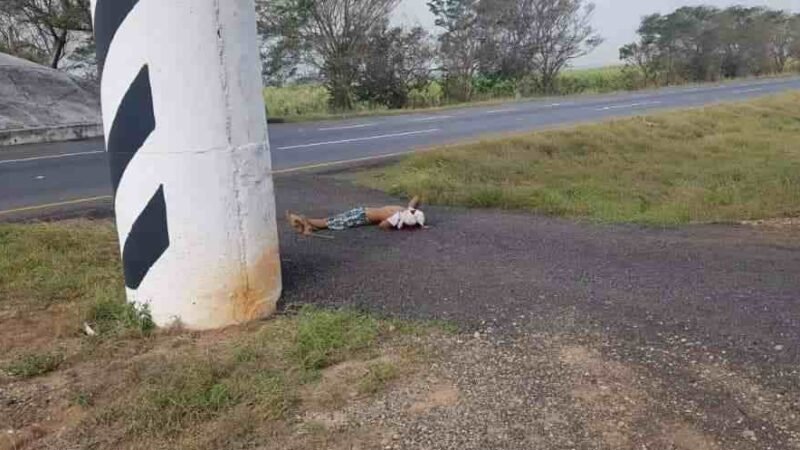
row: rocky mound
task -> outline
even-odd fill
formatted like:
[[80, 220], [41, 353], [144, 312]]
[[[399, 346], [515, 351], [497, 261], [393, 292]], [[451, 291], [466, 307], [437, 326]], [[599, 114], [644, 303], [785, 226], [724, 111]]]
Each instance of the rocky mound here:
[[101, 123], [99, 96], [98, 90], [85, 87], [66, 74], [40, 65], [5, 54], [0, 53], [0, 131], [37, 128], [46, 128]]

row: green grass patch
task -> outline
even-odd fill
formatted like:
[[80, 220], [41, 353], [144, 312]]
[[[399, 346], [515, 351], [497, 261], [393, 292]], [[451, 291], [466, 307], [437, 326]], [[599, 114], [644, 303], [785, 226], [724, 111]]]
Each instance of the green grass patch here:
[[27, 378], [31, 378], [43, 375], [51, 372], [57, 370], [64, 360], [63, 356], [59, 354], [49, 353], [32, 353], [23, 355], [6, 365], [3, 369], [5, 372], [14, 377]]
[[154, 327], [148, 308], [126, 303], [116, 231], [110, 221], [92, 221], [80, 220], [55, 223], [29, 224], [0, 224], [0, 310], [30, 314], [55, 306], [74, 312], [76, 330], [81, 328], [83, 322], [87, 322], [101, 337], [133, 333], [144, 335], [152, 331]]
[[27, 310], [47, 307], [52, 305], [79, 302], [95, 296], [98, 290], [121, 289], [121, 271], [116, 232], [109, 222], [74, 221], [56, 224], [0, 224], [0, 308], [13, 306]]
[[303, 367], [309, 370], [318, 370], [340, 362], [349, 355], [372, 346], [378, 334], [378, 322], [369, 316], [355, 312], [331, 311], [320, 310], [313, 308], [305, 308], [299, 313], [297, 338], [293, 355]]
[[392, 362], [381, 361], [371, 364], [367, 368], [367, 373], [360, 381], [358, 385], [359, 392], [366, 394], [374, 394], [380, 391], [389, 383], [398, 377], [399, 373], [398, 369]]
[[106, 290], [101, 290], [96, 295], [94, 301], [88, 306], [85, 316], [86, 322], [101, 336], [116, 335], [133, 332], [143, 335], [148, 335], [156, 328], [147, 305], [138, 305], [127, 302], [123, 295], [108, 296]]
[[700, 222], [724, 222], [800, 215], [800, 147], [796, 144], [800, 131], [800, 94], [793, 93], [750, 102], [659, 114], [561, 130], [534, 133], [455, 146], [413, 155], [388, 168], [360, 174], [360, 182], [401, 196], [420, 195], [429, 203], [484, 208], [522, 209], [555, 216], [582, 217], [604, 222], [630, 222], [646, 224], [673, 225]]

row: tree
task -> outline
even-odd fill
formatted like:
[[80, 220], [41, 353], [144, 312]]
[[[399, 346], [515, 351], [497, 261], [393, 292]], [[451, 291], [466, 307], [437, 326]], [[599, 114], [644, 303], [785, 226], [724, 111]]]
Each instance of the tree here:
[[[277, 37], [273, 56], [279, 59], [288, 57], [290, 61], [294, 51], [302, 52], [304, 62], [317, 68], [330, 95], [331, 106], [337, 110], [348, 110], [354, 107], [355, 85], [358, 78], [361, 61], [369, 46], [369, 36], [375, 27], [383, 25], [400, 0], [259, 0], [259, 8], [262, 13], [261, 28], [273, 30]], [[271, 22], [264, 20], [265, 12], [275, 19]], [[287, 66], [282, 63], [276, 63], [273, 69]]]
[[303, 41], [300, 34], [300, 29], [307, 17], [307, 13], [300, 8], [305, 7], [302, 3], [290, 0], [256, 0], [256, 10], [258, 21], [258, 30], [262, 40], [260, 49], [262, 58], [264, 78], [267, 84], [280, 86], [289, 79], [296, 75], [298, 66], [304, 62], [304, 57], [309, 50], [309, 43]]
[[416, 27], [407, 31], [400, 27], [389, 28], [386, 23], [383, 27], [375, 28], [369, 37], [369, 47], [363, 59], [357, 90], [358, 97], [362, 100], [382, 104], [392, 108], [401, 108], [407, 105], [409, 90], [422, 87], [430, 81], [434, 51], [430, 43], [428, 34], [422, 27]]
[[445, 67], [449, 73], [456, 72], [460, 78], [471, 80], [478, 69], [483, 75], [518, 80], [534, 73], [539, 92], [551, 93], [555, 91], [557, 76], [571, 61], [587, 54], [599, 45], [602, 40], [591, 25], [594, 5], [583, 0], [430, 0], [429, 7], [437, 18], [437, 24], [445, 30], [440, 39], [440, 51], [446, 59]]
[[530, 67], [537, 75], [536, 79], [540, 91], [544, 93], [555, 93], [557, 76], [572, 60], [586, 55], [602, 43], [602, 39], [590, 23], [596, 6], [583, 0], [516, 0], [514, 4], [515, 30], [517, 34], [524, 33], [519, 39], [524, 45], [522, 54], [531, 57]]
[[479, 68], [482, 43], [481, 31], [478, 25], [477, 0], [430, 0], [428, 4], [429, 9], [435, 17], [436, 26], [442, 28], [443, 32], [439, 37], [439, 57], [442, 70], [445, 76], [445, 84], [448, 96], [460, 101], [470, 100], [472, 93], [472, 80]]
[[14, 54], [58, 69], [63, 60], [80, 47], [91, 41], [92, 25], [89, 0], [3, 0], [0, 4], [0, 48]]
[[636, 69], [641, 76], [642, 83], [644, 87], [658, 85], [659, 80], [662, 68], [662, 59], [657, 45], [652, 39], [642, 38], [639, 42], [626, 45], [620, 48], [620, 59], [626, 63], [626, 67]]
[[800, 24], [795, 18], [783, 11], [769, 11], [765, 13], [765, 17], [769, 25], [769, 32], [768, 53], [773, 61], [775, 72], [785, 72], [788, 61], [792, 56], [791, 52], [793, 43], [796, 38], [794, 28]]
[[789, 41], [788, 50], [789, 56], [795, 60], [800, 60], [800, 14], [798, 14], [793, 16], [789, 21]]
[[643, 74], [653, 69], [660, 73], [659, 77], [670, 83], [677, 81], [709, 81], [724, 77], [734, 77], [783, 72], [793, 58], [800, 56], [800, 19], [785, 12], [761, 7], [749, 7], [733, 6], [724, 10], [708, 7], [684, 7], [666, 15], [655, 14], [644, 18], [638, 30], [639, 41], [620, 48], [620, 57], [631, 67], [638, 67]]

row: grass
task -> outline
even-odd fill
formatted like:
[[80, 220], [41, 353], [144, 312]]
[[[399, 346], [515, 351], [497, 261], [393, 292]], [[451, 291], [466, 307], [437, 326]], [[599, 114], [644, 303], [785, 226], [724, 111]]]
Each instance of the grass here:
[[0, 225], [0, 305], [14, 303], [26, 308], [45, 308], [54, 304], [67, 304], [79, 302], [96, 295], [112, 296], [121, 291], [117, 283], [121, 269], [118, 254], [116, 233], [110, 223], [91, 223], [84, 220], [58, 224]]
[[555, 216], [580, 217], [603, 222], [630, 222], [646, 224], [671, 225], [701, 222], [720, 222], [796, 216], [800, 214], [800, 148], [796, 145], [800, 130], [800, 94], [792, 93], [751, 102], [668, 113], [471, 143], [416, 154], [388, 168], [360, 174], [361, 183], [386, 190], [395, 195], [422, 195], [429, 203], [484, 208], [522, 209]]
[[358, 387], [359, 392], [367, 394], [374, 394], [380, 391], [390, 382], [399, 376], [399, 371], [396, 365], [383, 361], [379, 361], [372, 364], [367, 367], [367, 373], [360, 381]]
[[[363, 361], [370, 368], [363, 374], [358, 374], [336, 389], [357, 386], [359, 395], [377, 394], [397, 375], [398, 369], [391, 363], [373, 364], [368, 362], [378, 350], [379, 340], [387, 335], [381, 331], [380, 322], [361, 313], [342, 310], [327, 310], [305, 307], [297, 315], [281, 317], [263, 325], [256, 333], [202, 347], [192, 346], [167, 354], [146, 355], [126, 372], [122, 381], [128, 393], [97, 410], [97, 417], [117, 429], [124, 429], [121, 440], [143, 434], [169, 439], [184, 438], [188, 429], [219, 420], [245, 408], [253, 420], [263, 422], [288, 420], [302, 410], [304, 390], [318, 388], [325, 370], [343, 362]], [[345, 397], [349, 395], [334, 392], [327, 395]]]
[[20, 356], [8, 364], [3, 368], [5, 372], [14, 377], [25, 378], [31, 378], [43, 375], [51, 372], [57, 369], [63, 361], [63, 356], [58, 354], [52, 354], [46, 353], [42, 354], [33, 353]]
[[[131, 448], [230, 448], [256, 441], [283, 442], [289, 448], [305, 448], [295, 441], [309, 438], [294, 432], [298, 419], [309, 411], [331, 412], [379, 393], [402, 375], [412, 373], [423, 354], [415, 342], [423, 335], [434, 333], [440, 326], [426, 323], [382, 320], [358, 311], [321, 309], [308, 306], [268, 321], [206, 333], [155, 329], [148, 309], [125, 302], [115, 229], [109, 221], [72, 221], [43, 224], [0, 224], [0, 340], [0, 389], [10, 395], [37, 386], [37, 377], [48, 375], [48, 382], [60, 386], [50, 402], [37, 404], [35, 414], [61, 419], [64, 407], [76, 408], [80, 413], [56, 428], [64, 440], [52, 447]], [[25, 429], [33, 409], [2, 403], [0, 413], [10, 428]], [[87, 322], [98, 335], [90, 338], [81, 331]], [[329, 433], [323, 429], [313, 433], [314, 439], [321, 439]]]
[[364, 315], [352, 312], [348, 314], [330, 311], [321, 311], [307, 308], [300, 311], [298, 326], [296, 346], [293, 354], [299, 363], [307, 370], [317, 370], [332, 365], [345, 359], [347, 355], [370, 346], [374, 342], [378, 332], [378, 325], [375, 319]]
[[586, 94], [592, 93], [596, 94], [613, 92], [627, 90], [632, 90], [637, 87], [635, 82], [624, 70], [624, 66], [610, 66], [606, 67], [585, 69], [571, 69], [563, 72], [560, 76], [558, 82], [558, 91], [563, 95]]

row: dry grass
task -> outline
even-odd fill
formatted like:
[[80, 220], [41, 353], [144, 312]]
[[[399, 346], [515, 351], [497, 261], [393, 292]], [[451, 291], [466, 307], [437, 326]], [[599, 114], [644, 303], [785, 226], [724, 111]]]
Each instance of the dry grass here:
[[[114, 228], [109, 222], [80, 221], [48, 224], [0, 225], [0, 335], [3, 349], [0, 360], [0, 448], [15, 448], [35, 442], [34, 447], [63, 448], [226, 448], [245, 445], [252, 440], [284, 442], [288, 448], [312, 438], [325, 443], [329, 433], [324, 429], [309, 434], [297, 417], [338, 408], [381, 392], [401, 374], [411, 374], [420, 356], [408, 342], [415, 334], [431, 332], [423, 325], [382, 321], [359, 312], [322, 310], [308, 307], [266, 322], [204, 333], [154, 329], [147, 310], [125, 303]], [[85, 321], [99, 334], [91, 338], [81, 331]]]
[[543, 132], [456, 146], [414, 155], [387, 169], [365, 173], [359, 178], [363, 183], [400, 195], [423, 195], [426, 201], [438, 204], [530, 210], [546, 214], [571, 217], [583, 217], [606, 222], [629, 222], [670, 225], [697, 222], [720, 222], [796, 216], [800, 213], [800, 147], [796, 144], [800, 131], [800, 94], [792, 93], [751, 102], [646, 116], [563, 130]]

